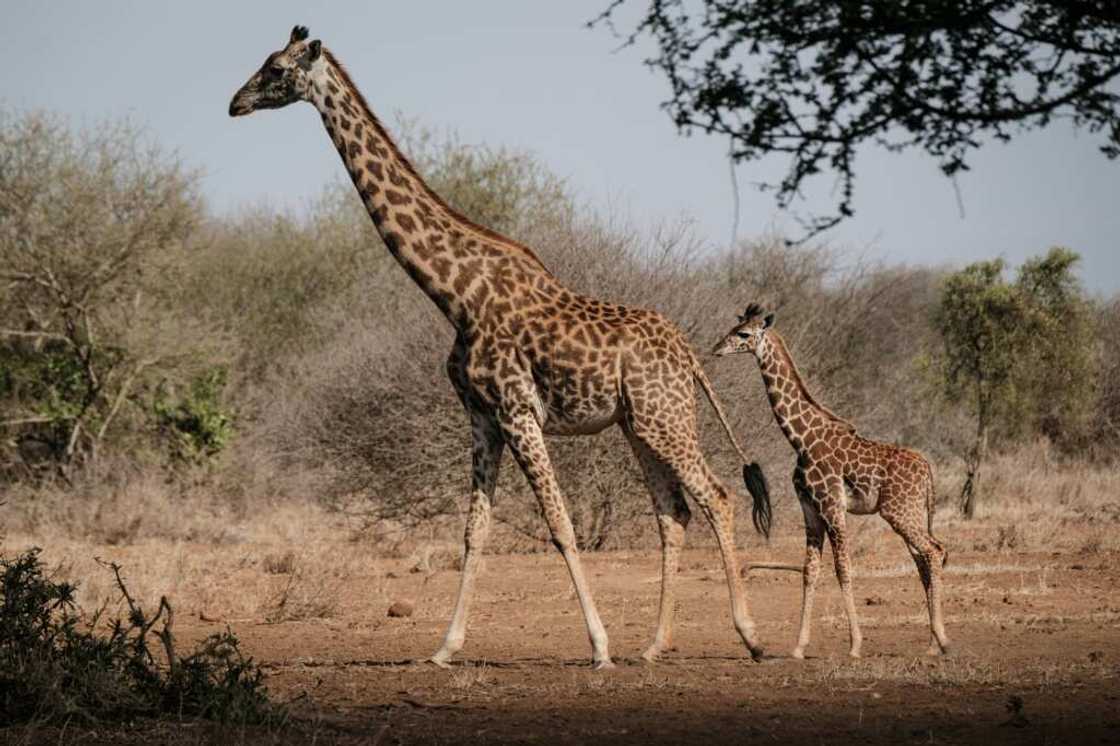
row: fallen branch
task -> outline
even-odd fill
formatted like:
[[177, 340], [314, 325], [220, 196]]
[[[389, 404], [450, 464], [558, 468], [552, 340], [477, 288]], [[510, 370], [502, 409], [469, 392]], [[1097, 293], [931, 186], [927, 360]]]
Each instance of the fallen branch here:
[[803, 566], [798, 564], [771, 562], [747, 562], [740, 573], [745, 574], [753, 570], [776, 570], [797, 572], [799, 573], [803, 572]]

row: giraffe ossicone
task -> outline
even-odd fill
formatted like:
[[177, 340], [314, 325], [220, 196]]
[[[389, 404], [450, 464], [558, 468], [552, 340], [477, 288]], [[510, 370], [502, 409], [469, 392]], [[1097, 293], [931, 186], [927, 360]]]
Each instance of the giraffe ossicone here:
[[[806, 554], [803, 570], [803, 595], [799, 636], [792, 656], [801, 659], [810, 640], [811, 613], [825, 534], [832, 544], [835, 569], [845, 603], [850, 633], [849, 655], [859, 658], [862, 640], [852, 595], [850, 558], [845, 515], [879, 513], [903, 539], [914, 560], [925, 591], [932, 638], [928, 653], [937, 654], [950, 650], [941, 611], [942, 571], [948, 552], [933, 535], [934, 489], [932, 466], [921, 454], [906, 448], [861, 437], [852, 425], [816, 401], [806, 386], [782, 337], [773, 328], [774, 314], [765, 314], [761, 306], [752, 302], [725, 337], [712, 350], [717, 356], [748, 352], [756, 358], [776, 421], [798, 456], [792, 480], [803, 511], [806, 531]], [[760, 484], [766, 484], [760, 473], [744, 469], [748, 489], [759, 501]], [[769, 510], [765, 507], [755, 511], [767, 516], [761, 528], [767, 534]]]
[[690, 512], [685, 496], [690, 494], [715, 531], [727, 580], [734, 626], [754, 658], [762, 655], [739, 577], [733, 534], [734, 497], [709, 469], [698, 444], [694, 385], [699, 383], [737, 451], [742, 454], [704, 372], [682, 332], [659, 313], [600, 301], [567, 289], [529, 248], [467, 219], [433, 192], [402, 154], [336, 57], [298, 25], [284, 48], [271, 54], [230, 101], [231, 117], [305, 101], [314, 105], [385, 245], [405, 271], [443, 313], [458, 333], [447, 362], [448, 373], [472, 427], [472, 485], [465, 529], [463, 569], [452, 618], [442, 645], [430, 660], [444, 666], [464, 645], [468, 613], [491, 518], [491, 505], [502, 455], [508, 448], [528, 480], [540, 504], [554, 542], [566, 562], [585, 619], [595, 667], [611, 667], [607, 637], [584, 573], [572, 526], [545, 446], [545, 434], [587, 435], [617, 424], [624, 432], [639, 461], [652, 496], [662, 542], [662, 583], [656, 635], [643, 657], [654, 659], [670, 646], [677, 567]]

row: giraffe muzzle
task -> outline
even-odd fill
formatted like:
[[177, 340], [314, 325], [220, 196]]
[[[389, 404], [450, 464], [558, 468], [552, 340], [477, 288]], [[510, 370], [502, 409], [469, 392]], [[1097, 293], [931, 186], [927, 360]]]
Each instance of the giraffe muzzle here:
[[722, 341], [712, 348], [711, 354], [717, 357], [721, 357], [730, 353], [731, 351], [726, 341]]
[[256, 76], [255, 77], [241, 87], [235, 94], [231, 100], [229, 108], [229, 116], [234, 117], [243, 116], [251, 113], [260, 107], [261, 99], [260, 90], [255, 86]]
[[252, 101], [243, 92], [239, 91], [232, 99], [229, 106], [229, 116], [234, 117], [247, 115], [253, 111]]

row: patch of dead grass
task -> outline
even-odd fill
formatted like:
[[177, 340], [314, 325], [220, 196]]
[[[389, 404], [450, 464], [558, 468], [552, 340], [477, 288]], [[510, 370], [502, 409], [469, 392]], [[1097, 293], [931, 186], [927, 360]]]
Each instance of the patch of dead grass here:
[[970, 686], [993, 687], [1030, 684], [1044, 688], [1070, 685], [1079, 682], [1117, 679], [1117, 669], [1102, 659], [1061, 662], [1044, 661], [1010, 664], [1002, 661], [956, 655], [944, 658], [906, 657], [880, 657], [854, 660], [832, 659], [818, 666], [808, 667], [797, 683], [818, 682], [822, 684], [837, 683], [877, 686], [884, 683], [936, 687], [955, 687]]

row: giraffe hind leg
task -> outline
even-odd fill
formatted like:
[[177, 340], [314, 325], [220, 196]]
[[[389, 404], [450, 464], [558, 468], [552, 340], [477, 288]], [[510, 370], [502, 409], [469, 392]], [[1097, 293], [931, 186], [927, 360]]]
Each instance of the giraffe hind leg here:
[[925, 508], [924, 501], [915, 501], [915, 505], [920, 505], [920, 510], [907, 511], [895, 508], [893, 502], [883, 506], [880, 514], [903, 539], [914, 560], [925, 593], [930, 621], [931, 641], [928, 651], [931, 655], [946, 654], [950, 651], [950, 643], [945, 631], [941, 605], [943, 567], [947, 552], [941, 544], [930, 535], [924, 519]]
[[701, 453], [687, 413], [675, 418], [676, 432], [635, 426], [636, 417], [631, 420], [632, 430], [637, 438], [650, 449], [656, 458], [667, 467], [677, 481], [692, 497], [710, 524], [716, 536], [727, 581], [733, 622], [737, 632], [755, 660], [761, 659], [763, 650], [758, 640], [738, 571], [734, 534], [734, 503], [732, 496], [711, 472]]
[[691, 514], [683, 495], [681, 486], [672, 473], [654, 454], [647, 446], [630, 433], [625, 431], [641, 467], [652, 498], [662, 544], [661, 586], [657, 629], [652, 643], [643, 653], [642, 658], [651, 662], [657, 660], [663, 652], [671, 647], [675, 589], [681, 551], [683, 547], [686, 528], [690, 520]]

